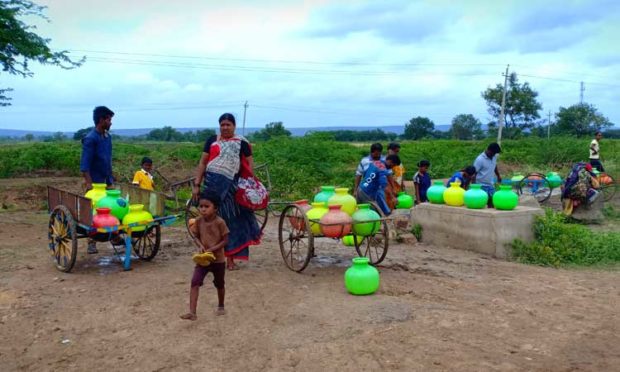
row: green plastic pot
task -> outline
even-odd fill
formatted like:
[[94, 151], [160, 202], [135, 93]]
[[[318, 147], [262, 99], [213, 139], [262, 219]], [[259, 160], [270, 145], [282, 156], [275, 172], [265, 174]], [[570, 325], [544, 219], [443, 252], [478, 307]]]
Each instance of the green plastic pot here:
[[369, 259], [366, 257], [357, 257], [352, 259], [353, 265], [346, 271], [344, 276], [345, 286], [348, 292], [354, 295], [366, 295], [374, 293], [379, 288], [380, 278], [378, 270], [369, 264]]
[[405, 192], [399, 192], [397, 198], [396, 210], [397, 209], [410, 209], [413, 205], [413, 198]]
[[433, 186], [430, 187], [427, 191], [427, 196], [429, 201], [434, 204], [444, 204], [444, 200], [443, 195], [446, 188], [441, 180], [436, 180], [438, 181], [434, 181]]
[[464, 198], [464, 202], [467, 208], [472, 209], [481, 209], [486, 207], [488, 202], [488, 195], [485, 191], [481, 189], [481, 184], [471, 184], [470, 189], [465, 192]]
[[321, 191], [314, 196], [313, 202], [322, 202], [326, 205], [324, 206], [327, 207], [327, 202], [332, 195], [334, 195], [335, 191], [335, 186], [321, 186]]
[[108, 208], [111, 210], [111, 214], [120, 220], [121, 222], [124, 217], [129, 211], [129, 206], [126, 200], [121, 197], [121, 191], [116, 189], [111, 190], [106, 190], [106, 196], [100, 199], [96, 204], [96, 208]]
[[562, 183], [562, 179], [560, 175], [556, 172], [551, 172], [547, 173], [546, 178], [550, 187], [553, 188], [559, 187]]
[[518, 195], [514, 192], [512, 190], [510, 185], [501, 185], [500, 190], [494, 193], [493, 198], [493, 203], [495, 208], [499, 210], [513, 210], [518, 204]]
[[370, 209], [370, 204], [359, 204], [358, 209], [352, 216], [354, 224], [353, 225], [353, 230], [356, 235], [365, 236], [373, 235], [379, 230], [380, 226], [380, 215], [375, 211]]

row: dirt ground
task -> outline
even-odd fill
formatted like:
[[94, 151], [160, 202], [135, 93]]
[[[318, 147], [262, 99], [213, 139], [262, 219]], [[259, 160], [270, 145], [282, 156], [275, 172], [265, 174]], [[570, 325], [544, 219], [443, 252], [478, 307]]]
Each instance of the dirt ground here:
[[178, 315], [186, 311], [192, 265], [190, 257], [193, 248], [182, 226], [164, 227], [161, 251], [152, 262], [134, 262], [132, 271], [124, 272], [108, 244], [100, 243], [98, 255], [86, 255], [85, 242], [80, 242], [77, 264], [70, 275], [56, 271], [46, 251], [47, 216], [44, 211], [10, 211], [0, 212], [0, 370], [152, 371], [223, 370], [329, 371], [333, 370], [488, 371], [609, 371], [620, 370], [620, 270], [559, 270], [518, 264], [492, 259], [475, 253], [421, 244], [393, 244], [381, 268], [381, 287], [375, 295], [359, 297], [346, 294], [342, 276], [355, 252], [327, 238], [315, 240], [317, 256], [301, 275], [285, 268], [277, 243], [277, 225], [271, 220], [262, 245], [251, 249], [251, 261], [242, 264], [242, 270], [226, 273], [226, 316], [215, 317], [216, 294], [210, 283], [202, 288], [197, 322], [179, 320]]

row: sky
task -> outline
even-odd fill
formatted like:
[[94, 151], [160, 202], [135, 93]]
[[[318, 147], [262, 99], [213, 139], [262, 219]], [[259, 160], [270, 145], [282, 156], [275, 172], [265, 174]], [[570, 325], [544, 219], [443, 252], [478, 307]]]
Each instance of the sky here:
[[244, 104], [247, 100], [246, 127], [264, 127], [267, 123], [281, 121], [285, 127], [367, 126], [403, 125], [415, 116], [429, 117], [437, 125], [448, 125], [457, 114], [472, 114], [486, 124], [490, 119], [481, 92], [502, 82], [506, 66], [539, 93], [543, 118], [580, 101], [580, 81], [584, 82], [583, 98], [618, 126], [620, 122], [620, 21], [620, 2], [613, 0], [583, 1], [558, 0], [484, 1], [435, 1], [387, 0], [381, 1], [289, 0], [237, 1], [101, 0], [39, 0], [50, 22], [35, 18], [23, 19], [37, 26], [37, 33], [50, 39], [53, 50], [68, 50], [75, 59], [87, 56], [82, 67], [70, 70], [30, 63], [34, 77], [26, 79], [0, 72], [0, 87], [12, 87], [12, 106], [0, 108], [0, 128], [51, 131], [72, 131], [92, 125], [92, 108], [104, 104], [116, 112], [112, 128], [215, 128], [220, 113], [235, 113], [239, 127], [243, 122]]

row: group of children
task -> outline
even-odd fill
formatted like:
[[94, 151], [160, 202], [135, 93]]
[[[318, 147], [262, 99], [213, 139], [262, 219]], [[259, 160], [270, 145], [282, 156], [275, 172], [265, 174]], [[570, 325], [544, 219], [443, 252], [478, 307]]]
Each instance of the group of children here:
[[[398, 155], [400, 148], [399, 143], [389, 143], [388, 148], [388, 156], [382, 154], [383, 147], [379, 142], [371, 145], [369, 155], [361, 159], [356, 170], [355, 189], [356, 198], [359, 203], [375, 202], [385, 215], [389, 215], [396, 204], [396, 197], [398, 192], [405, 191], [404, 180], [405, 169]], [[431, 179], [428, 171], [431, 165], [428, 160], [422, 160], [417, 163], [418, 169], [413, 178], [416, 204], [428, 202], [427, 191], [431, 184]], [[454, 173], [451, 178], [447, 181], [446, 186], [453, 182], [460, 182], [461, 188], [468, 189], [476, 174], [476, 168], [472, 164]]]

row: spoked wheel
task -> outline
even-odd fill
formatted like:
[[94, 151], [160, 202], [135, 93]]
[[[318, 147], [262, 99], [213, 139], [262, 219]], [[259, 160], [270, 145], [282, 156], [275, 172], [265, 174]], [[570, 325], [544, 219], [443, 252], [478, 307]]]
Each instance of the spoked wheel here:
[[288, 205], [284, 210], [280, 216], [278, 236], [281, 253], [284, 261], [288, 268], [299, 273], [305, 269], [314, 253], [314, 248], [313, 244], [314, 240], [307, 217], [302, 209], [295, 205]]
[[76, 223], [70, 211], [64, 205], [59, 205], [54, 208], [50, 215], [48, 236], [49, 250], [57, 269], [63, 272], [70, 272], [74, 265], [76, 260], [77, 250], [77, 240]]
[[150, 261], [157, 255], [160, 246], [161, 238], [161, 228], [158, 224], [147, 227], [144, 231], [132, 232], [132, 244], [134, 252], [141, 260]]
[[600, 189], [603, 194], [604, 201], [607, 202], [613, 199], [614, 196], [618, 187], [614, 179], [608, 174], [602, 172], [598, 178], [600, 185]]
[[268, 221], [269, 211], [269, 207], [266, 208], [261, 210], [258, 210], [254, 211], [255, 216], [258, 223], [259, 224], [261, 233], [262, 233]]
[[195, 237], [192, 231], [192, 227], [195, 222], [195, 218], [199, 217], [199, 212], [197, 206], [191, 198], [186, 202], [185, 215], [185, 222], [188, 233], [193, 240]]
[[358, 245], [358, 238], [353, 239], [357, 253], [361, 257], [368, 257], [371, 265], [376, 265], [382, 262], [386, 257], [389, 246], [389, 228], [387, 222], [384, 218], [385, 216], [379, 207], [374, 203], [370, 203], [371, 207], [369, 207], [381, 216], [381, 221], [379, 221], [379, 230], [374, 235], [366, 236], [362, 240]]
[[530, 173], [521, 180], [518, 185], [517, 192], [521, 195], [530, 195], [534, 197], [539, 203], [543, 203], [551, 197], [552, 190], [548, 181], [544, 175], [540, 173]]

